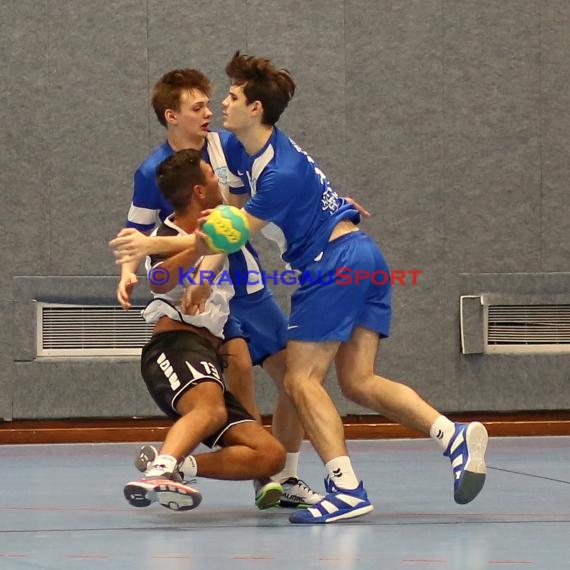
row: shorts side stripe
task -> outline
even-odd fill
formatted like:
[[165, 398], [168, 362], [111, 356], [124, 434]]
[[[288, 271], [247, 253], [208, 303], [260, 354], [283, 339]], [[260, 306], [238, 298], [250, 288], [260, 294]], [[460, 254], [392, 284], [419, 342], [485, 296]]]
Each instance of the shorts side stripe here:
[[212, 376], [204, 376], [193, 380], [184, 385], [182, 389], [174, 395], [171, 404], [173, 410], [176, 414], [180, 415], [175, 406], [177, 400], [190, 388], [195, 384], [205, 382], [213, 382], [218, 383], [221, 387], [223, 392], [225, 392], [226, 388], [223, 382], [219, 379], [215, 378]]
[[243, 423], [250, 422], [255, 422], [255, 420], [253, 419], [245, 419], [241, 420], [237, 420], [227, 424], [217, 435], [215, 439], [212, 444], [212, 447], [215, 447], [223, 436], [225, 432], [233, 426]]

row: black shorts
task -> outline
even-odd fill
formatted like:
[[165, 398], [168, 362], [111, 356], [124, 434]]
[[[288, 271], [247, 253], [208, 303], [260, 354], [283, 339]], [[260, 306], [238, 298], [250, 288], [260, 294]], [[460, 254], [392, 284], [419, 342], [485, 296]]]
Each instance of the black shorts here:
[[214, 382], [219, 384], [224, 393], [224, 400], [229, 418], [223, 428], [202, 442], [210, 448], [220, 444], [224, 433], [233, 425], [248, 421], [255, 421], [235, 397], [225, 387], [222, 374], [223, 362], [209, 341], [190, 331], [172, 331], [155, 334], [143, 348], [141, 356], [141, 373], [151, 396], [164, 413], [173, 418], [180, 418], [176, 408], [177, 401], [188, 390], [201, 382]]

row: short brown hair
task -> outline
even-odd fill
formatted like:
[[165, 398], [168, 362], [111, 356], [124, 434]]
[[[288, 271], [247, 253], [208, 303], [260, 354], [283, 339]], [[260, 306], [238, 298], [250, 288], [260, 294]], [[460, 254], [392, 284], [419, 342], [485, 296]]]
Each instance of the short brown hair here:
[[175, 212], [185, 212], [192, 196], [193, 190], [195, 185], [203, 185], [207, 182], [201, 167], [201, 152], [193, 149], [185, 149], [177, 152], [162, 162], [157, 169], [157, 182], [161, 192], [174, 208]]
[[151, 102], [158, 120], [163, 126], [166, 126], [165, 111], [169, 109], [179, 110], [181, 97], [184, 92], [196, 90], [201, 92], [210, 97], [212, 89], [212, 83], [203, 73], [195, 69], [185, 68], [170, 71], [163, 75], [154, 87]]
[[248, 56], [237, 51], [226, 67], [226, 73], [235, 85], [242, 86], [248, 104], [259, 100], [263, 107], [262, 123], [272, 125], [276, 123], [292, 98], [295, 92], [296, 84], [287, 70], [277, 68], [266, 58]]

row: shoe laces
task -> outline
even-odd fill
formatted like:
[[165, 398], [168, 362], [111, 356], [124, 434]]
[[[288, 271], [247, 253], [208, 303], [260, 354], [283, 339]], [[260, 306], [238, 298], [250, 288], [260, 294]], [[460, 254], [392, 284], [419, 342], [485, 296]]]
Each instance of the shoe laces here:
[[283, 485], [290, 485], [291, 487], [296, 486], [300, 488], [300, 489], [308, 494], [313, 495], [318, 495], [304, 480], [297, 478], [291, 477], [284, 482]]
[[166, 465], [155, 465], [151, 468], [146, 471], [144, 476], [152, 478], [157, 477], [165, 478], [173, 480], [177, 480], [174, 473], [168, 471]]

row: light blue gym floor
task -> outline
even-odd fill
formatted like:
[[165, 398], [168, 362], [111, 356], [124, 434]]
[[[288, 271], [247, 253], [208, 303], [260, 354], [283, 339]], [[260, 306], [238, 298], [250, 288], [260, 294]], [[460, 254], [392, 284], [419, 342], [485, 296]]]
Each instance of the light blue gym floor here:
[[[236, 569], [414, 569], [512, 569], [553, 570], [570, 568], [570, 437], [525, 438], [491, 438], [487, 458], [489, 468], [487, 483], [480, 496], [467, 507], [453, 503], [451, 468], [430, 440], [353, 441], [348, 444], [358, 475], [363, 478], [376, 511], [364, 517], [327, 526], [292, 526], [285, 510], [258, 511], [253, 504], [253, 488], [250, 482], [197, 481], [205, 499], [196, 510], [176, 514], [156, 504], [144, 509], [131, 508], [123, 498], [122, 485], [139, 475], [131, 464], [137, 444], [0, 446], [0, 569], [138, 569], [183, 570]], [[301, 476], [322, 490], [323, 468], [309, 444], [304, 444], [301, 460]]]

